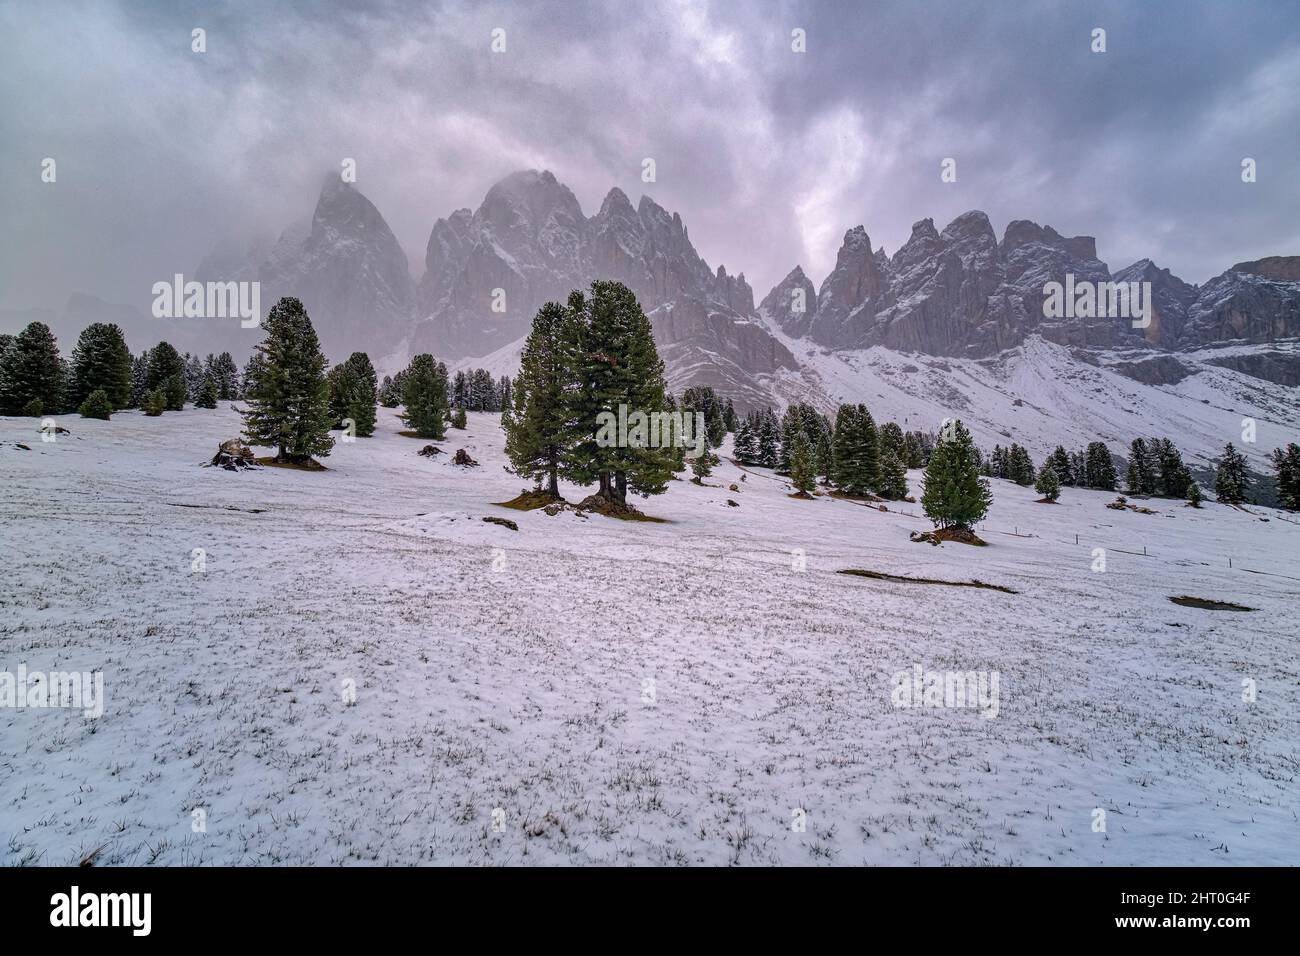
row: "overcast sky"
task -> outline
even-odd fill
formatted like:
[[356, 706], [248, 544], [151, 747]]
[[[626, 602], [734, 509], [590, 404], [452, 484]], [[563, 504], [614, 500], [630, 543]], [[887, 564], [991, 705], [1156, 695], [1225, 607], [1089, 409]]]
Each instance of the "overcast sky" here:
[[[1173, 2], [766, 2], [458, 3], [86, 2], [5, 1], [0, 13], [0, 307], [59, 307], [76, 290], [147, 308], [153, 282], [193, 268], [218, 239], [272, 233], [310, 214], [323, 172], [355, 157], [359, 187], [386, 217], [419, 273], [431, 224], [457, 207], [476, 207], [491, 184], [517, 168], [548, 168], [572, 188], [589, 216], [612, 185], [681, 213], [702, 256], [748, 276], [758, 299], [797, 262], [820, 284], [846, 229], [864, 223], [874, 243], [893, 253], [923, 216], [942, 226], [968, 208], [987, 210], [1000, 236], [1009, 220], [1024, 217], [1098, 239], [1099, 255], [1115, 270], [1144, 255], [1198, 283], [1238, 261], [1300, 250], [1300, 2]], [[1258, 183], [1241, 183], [1242, 157], [1258, 161]], [[1092, 28], [1106, 29], [1107, 53], [1090, 52]], [[944, 157], [957, 159], [957, 182], [939, 181]], [[207, 53], [191, 53], [192, 28], [206, 29]], [[656, 159], [657, 183], [640, 182], [644, 157]], [[57, 182], [40, 182], [44, 157], [57, 160]], [[490, 51], [492, 29], [505, 29], [506, 53]], [[790, 50], [794, 28], [806, 30], [807, 53]]]

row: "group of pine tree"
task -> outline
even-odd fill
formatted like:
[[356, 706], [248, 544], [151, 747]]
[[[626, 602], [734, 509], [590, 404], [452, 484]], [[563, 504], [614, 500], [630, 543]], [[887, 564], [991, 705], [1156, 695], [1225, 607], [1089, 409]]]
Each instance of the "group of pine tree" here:
[[[1098, 440], [1073, 453], [1058, 445], [1037, 470], [1027, 450], [1016, 442], [981, 456], [961, 426], [962, 441], [876, 422], [865, 405], [841, 404], [833, 421], [807, 404], [790, 405], [779, 420], [770, 408], [739, 417], [732, 403], [704, 387], [689, 388], [678, 401], [667, 388], [648, 320], [631, 292], [617, 282], [598, 282], [563, 303], [549, 303], [537, 312], [516, 380], [477, 369], [449, 374], [446, 365], [427, 353], [413, 357], [407, 368], [379, 382], [369, 357], [361, 351], [330, 369], [302, 302], [288, 297], [277, 302], [262, 325], [265, 337], [241, 371], [229, 351], [201, 359], [163, 342], [133, 357], [118, 325], [96, 322], [82, 331], [69, 359], [62, 356], [49, 326], [34, 321], [16, 335], [0, 334], [0, 414], [37, 417], [74, 413], [105, 420], [120, 409], [136, 408], [154, 416], [186, 407], [215, 408], [218, 401], [244, 400], [246, 437], [253, 443], [276, 448], [278, 458], [295, 461], [330, 453], [332, 429], [367, 438], [375, 431], [377, 405], [402, 409], [402, 419], [415, 436], [442, 440], [448, 426], [465, 428], [467, 411], [501, 412], [512, 466], [557, 496], [560, 477], [580, 485], [596, 484], [604, 498], [625, 505], [628, 491], [643, 495], [663, 492], [670, 477], [689, 466], [698, 482], [709, 475], [718, 458], [711, 451], [732, 431], [737, 463], [770, 468], [789, 478], [796, 494], [809, 495], [820, 480], [845, 495], [901, 499], [908, 495], [906, 470], [927, 468], [945, 445], [943, 468], [957, 470], [971, 500], [981, 499], [964, 473], [969, 456], [977, 475], [1012, 480], [1056, 501], [1063, 486], [1115, 490], [1120, 478], [1107, 444]], [[1186, 499], [1199, 506], [1203, 493], [1171, 440], [1135, 438], [1130, 444], [1125, 479], [1129, 494]], [[642, 440], [622, 446], [598, 441], [599, 413], [620, 407], [703, 415], [702, 454], [687, 456], [696, 435], [660, 448]], [[1217, 501], [1234, 504], [1248, 500], [1254, 479], [1241, 452], [1228, 443], [1215, 468], [1214, 490]], [[1292, 443], [1271, 453], [1279, 506], [1300, 511], [1300, 447]]]
[[817, 478], [847, 496], [875, 496], [896, 501], [907, 497], [906, 469], [926, 467], [936, 444], [932, 435], [918, 431], [904, 432], [898, 424], [890, 421], [878, 427], [866, 405], [840, 405], [834, 423], [808, 404], [789, 405], [779, 422], [771, 408], [753, 412], [736, 423], [734, 449], [735, 459], [739, 464], [773, 468], [778, 474], [789, 475], [797, 493], [808, 494], [814, 489]]

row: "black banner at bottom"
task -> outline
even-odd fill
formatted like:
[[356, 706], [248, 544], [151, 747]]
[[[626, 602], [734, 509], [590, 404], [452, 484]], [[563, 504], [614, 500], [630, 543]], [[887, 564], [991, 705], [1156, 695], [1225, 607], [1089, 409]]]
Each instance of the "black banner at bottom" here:
[[588, 929], [645, 932], [665, 918], [732, 941], [755, 933], [778, 934], [784, 920], [823, 931], [851, 923], [855, 935], [917, 930], [938, 944], [947, 930], [967, 944], [1025, 930], [1055, 933], [1059, 939], [1211, 940], [1217, 945], [1281, 935], [1296, 924], [1290, 903], [1295, 872], [1283, 869], [917, 869], [613, 870], [302, 868], [75, 869], [6, 870], [0, 878], [0, 908], [11, 939], [77, 933], [82, 943], [97, 935], [105, 940], [221, 943], [255, 938], [259, 942], [375, 942], [375, 933], [437, 924], [439, 928], [471, 930], [486, 940]]

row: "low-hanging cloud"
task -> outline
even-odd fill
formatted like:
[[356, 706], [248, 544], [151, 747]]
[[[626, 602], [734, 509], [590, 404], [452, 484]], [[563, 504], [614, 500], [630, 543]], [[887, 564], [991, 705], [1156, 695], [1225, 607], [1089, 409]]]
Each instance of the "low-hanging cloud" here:
[[[703, 257], [749, 277], [759, 297], [798, 262], [818, 283], [832, 264], [843, 231], [863, 222], [875, 245], [895, 250], [922, 216], [942, 225], [969, 208], [984, 208], [1000, 230], [1012, 218], [1031, 218], [1099, 239], [1099, 253], [1115, 269], [1145, 255], [1198, 283], [1240, 259], [1299, 252], [1300, 151], [1300, 10], [1294, 3], [1046, 3], [1029, 6], [905, 0], [870, 4], [729, 2], [464, 4], [454, 3], [48, 3], [20, 0], [0, 6], [0, 204], [0, 308], [60, 307], [72, 291], [142, 306], [154, 280], [192, 269], [221, 238], [273, 234], [310, 213], [323, 171], [355, 158], [359, 186], [387, 218], [418, 272], [432, 222], [460, 206], [476, 206], [492, 183], [519, 167], [546, 167], [573, 188], [589, 215], [612, 185], [681, 212]], [[1239, 163], [1247, 155], [1258, 161], [1258, 183], [1242, 184]], [[957, 182], [940, 182], [940, 161], [957, 159]], [[58, 161], [56, 184], [39, 179], [45, 156]], [[1089, 49], [1094, 27], [1107, 30], [1107, 53]], [[191, 29], [206, 30], [207, 53], [191, 52]], [[656, 159], [657, 183], [640, 182], [645, 157]], [[505, 29], [506, 53], [491, 52], [492, 30]], [[790, 49], [795, 27], [806, 32], [807, 53]]]

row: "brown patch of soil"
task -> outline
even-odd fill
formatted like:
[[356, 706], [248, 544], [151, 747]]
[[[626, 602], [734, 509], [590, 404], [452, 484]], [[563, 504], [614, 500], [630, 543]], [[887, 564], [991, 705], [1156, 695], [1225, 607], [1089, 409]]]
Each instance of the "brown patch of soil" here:
[[508, 501], [493, 503], [498, 506], [523, 511], [529, 511], [538, 509], [554, 503], [565, 504], [565, 498], [550, 495], [549, 492], [538, 490], [524, 490], [517, 497]]
[[1044, 497], [1044, 498], [1037, 499], [1036, 503], [1045, 504], [1050, 504], [1054, 505], [1060, 503], [1056, 500], [1050, 499]]
[[312, 457], [302, 461], [290, 460], [279, 461], [273, 456], [268, 456], [255, 459], [257, 464], [269, 467], [275, 467], [306, 471], [325, 471], [330, 469]]
[[1019, 594], [1015, 590], [1002, 586], [987, 583], [974, 579], [967, 581], [955, 581], [904, 576], [862, 569], [844, 569], [837, 573], [899, 583], [916, 583], [980, 588], [995, 590], [1011, 594]]
[[430, 436], [424, 436], [413, 430], [402, 430], [396, 433], [402, 437], [419, 439], [427, 442], [431, 441], [446, 440], [446, 435], [441, 439], [435, 439]]
[[786, 496], [793, 499], [810, 500], [815, 500], [815, 496], [806, 492], [795, 492]]
[[496, 524], [517, 532], [519, 529], [517, 523], [512, 520], [496, 516], [485, 516], [481, 519], [485, 522]]
[[577, 509], [623, 520], [659, 523], [669, 523], [667, 519], [647, 515], [628, 504], [621, 504], [599, 495], [591, 495], [577, 505]]
[[1181, 596], [1171, 596], [1167, 598], [1172, 602], [1181, 606], [1212, 610], [1222, 610], [1242, 612], [1253, 611], [1257, 609], [1230, 602], [1217, 601], [1186, 595]]

